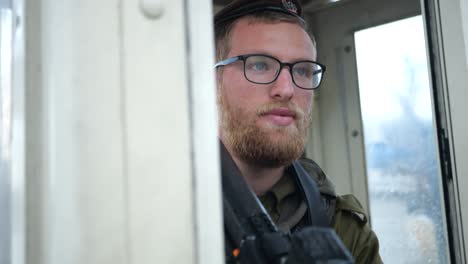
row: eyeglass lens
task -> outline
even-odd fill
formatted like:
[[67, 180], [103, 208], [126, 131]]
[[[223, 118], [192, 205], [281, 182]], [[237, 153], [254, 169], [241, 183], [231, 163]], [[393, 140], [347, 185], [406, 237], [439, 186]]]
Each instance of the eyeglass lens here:
[[[250, 56], [245, 60], [245, 75], [248, 80], [255, 83], [265, 84], [273, 82], [278, 76], [280, 69], [280, 62], [270, 57], [258, 55]], [[300, 62], [294, 64], [291, 71], [294, 83], [301, 88], [310, 89], [316, 88], [320, 83], [323, 71], [321, 65], [311, 62]]]

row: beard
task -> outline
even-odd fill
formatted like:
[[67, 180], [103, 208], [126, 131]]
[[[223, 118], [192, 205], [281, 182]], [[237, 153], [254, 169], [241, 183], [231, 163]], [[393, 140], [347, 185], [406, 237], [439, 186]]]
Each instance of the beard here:
[[[311, 111], [306, 114], [295, 104], [291, 102], [287, 103], [276, 103], [266, 104], [258, 107], [254, 113], [249, 113], [242, 107], [230, 105], [223, 92], [221, 87], [218, 91], [218, 104], [220, 115], [220, 125], [223, 135], [223, 143], [234, 152], [233, 154], [247, 163], [257, 167], [268, 168], [276, 168], [288, 165], [301, 156], [304, 150], [307, 134], [307, 130], [311, 121]], [[287, 108], [295, 114], [293, 123], [288, 126], [277, 126], [270, 124], [261, 127], [256, 124], [257, 120], [270, 111], [282, 107]]]

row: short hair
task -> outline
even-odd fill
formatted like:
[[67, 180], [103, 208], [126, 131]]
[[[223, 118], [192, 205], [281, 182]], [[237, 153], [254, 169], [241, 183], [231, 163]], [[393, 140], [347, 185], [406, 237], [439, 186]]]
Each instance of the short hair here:
[[316, 48], [316, 42], [313, 34], [309, 31], [307, 23], [300, 19], [294, 16], [287, 14], [278, 12], [270, 11], [263, 11], [250, 14], [237, 19], [225, 22], [215, 26], [215, 36], [216, 58], [217, 61], [225, 59], [231, 48], [231, 34], [234, 27], [240, 20], [245, 19], [249, 20], [252, 22], [275, 23], [286, 22], [296, 24], [302, 28], [309, 36], [312, 42], [314, 47]]

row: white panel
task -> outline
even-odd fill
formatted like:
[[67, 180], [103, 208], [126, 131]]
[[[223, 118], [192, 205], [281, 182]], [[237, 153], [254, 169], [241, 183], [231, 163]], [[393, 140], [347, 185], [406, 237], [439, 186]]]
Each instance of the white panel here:
[[127, 230], [124, 216], [125, 210], [125, 181], [122, 139], [120, 73], [118, 6], [115, 0], [95, 1], [91, 0], [73, 1], [36, 0], [27, 2], [27, 52], [28, 60], [26, 84], [27, 102], [27, 135], [28, 227], [28, 251], [27, 262], [48, 264], [63, 263], [126, 263], [127, 255], [125, 240]]
[[162, 12], [159, 17], [145, 16], [141, 9], [139, 0], [72, 1], [30, 0], [26, 6], [26, 34], [28, 41], [26, 45], [26, 162], [28, 234], [26, 263], [52, 264], [65, 263], [110, 263], [114, 264], [177, 263], [223, 263], [223, 253], [220, 182], [213, 63], [213, 43], [212, 38], [210, 1], [191, 1], [189, 12], [185, 0], [162, 1]]
[[465, 52], [467, 64], [467, 68], [468, 66], [468, 1], [464, 0], [466, 1], [460, 1], [461, 9], [461, 15], [463, 31], [465, 47]]
[[314, 94], [314, 101], [312, 113], [312, 122], [311, 127], [313, 128], [308, 130], [308, 140], [306, 144], [306, 156], [312, 159], [319, 164], [323, 164], [323, 153], [322, 148], [323, 146], [320, 141], [322, 137], [320, 134], [321, 130], [319, 129], [314, 129], [315, 126], [319, 127], [321, 122], [320, 119], [320, 109], [315, 102], [319, 100], [319, 96], [320, 92], [319, 91]]
[[139, 0], [123, 1], [123, 31], [124, 81], [128, 146], [128, 166], [129, 210], [131, 263], [145, 264], [154, 263], [193, 263], [195, 258], [193, 191], [190, 139], [189, 90], [188, 91], [186, 43], [183, 0], [176, 0], [165, 4], [162, 16], [156, 20], [150, 20], [143, 15], [138, 7]]
[[12, 199], [11, 203], [12, 211], [12, 219], [11, 217], [12, 227], [11, 264], [25, 264], [26, 221], [25, 206], [26, 185], [25, 180], [25, 31], [24, 0], [16, 0], [12, 2], [17, 21], [15, 25], [13, 37], [14, 37], [13, 58], [13, 103], [12, 107], [13, 123], [13, 129], [12, 144], [14, 148], [12, 152]]
[[194, 157], [194, 166], [193, 171], [195, 179], [194, 186], [196, 192], [194, 197], [196, 212], [196, 226], [197, 264], [215, 264], [224, 263], [223, 231], [220, 175], [219, 158], [219, 149], [216, 101], [216, 90], [214, 78], [214, 48], [212, 19], [211, 0], [190, 0], [187, 7], [188, 15], [188, 22], [190, 81], [191, 108], [192, 118], [192, 149]]
[[[465, 246], [468, 245], [466, 239], [468, 236], [468, 194], [465, 190], [468, 185], [468, 164], [466, 161], [468, 158], [468, 123], [466, 117], [466, 98], [468, 98], [468, 58], [467, 60], [468, 47], [465, 41], [467, 35], [464, 36], [463, 21], [462, 15], [466, 11], [461, 9], [463, 0], [457, 0], [455, 1], [439, 1], [440, 22], [442, 42], [441, 47], [443, 47], [442, 51], [445, 61], [445, 73], [447, 89], [447, 118], [451, 124], [453, 153], [453, 173], [457, 184], [460, 203], [461, 219], [465, 241]], [[465, 260], [466, 258], [466, 247], [465, 249]]]
[[341, 100], [344, 109], [345, 123], [345, 131], [347, 135], [347, 148], [350, 170], [350, 182], [351, 192], [355, 194], [365, 209], [370, 214], [367, 179], [366, 165], [364, 143], [364, 131], [362, 122], [361, 105], [359, 94], [358, 79], [356, 67], [356, 55], [354, 46], [354, 36], [349, 35], [344, 38], [343, 42], [344, 48], [340, 50], [336, 50], [337, 61], [343, 62], [343, 65], [339, 64], [337, 66], [342, 75], [339, 79]]
[[[27, 232], [25, 262], [28, 263], [30, 259], [39, 264], [44, 263], [44, 251], [46, 239], [41, 230], [43, 223], [43, 213], [41, 212], [44, 207], [43, 191], [45, 182], [42, 177], [45, 173], [46, 151], [42, 149], [41, 145], [46, 145], [44, 124], [43, 120], [47, 120], [44, 115], [44, 100], [42, 94], [43, 89], [41, 72], [41, 30], [39, 21], [42, 16], [39, 10], [41, 10], [40, 1], [26, 1], [25, 6], [25, 17], [29, 18], [24, 20], [25, 38], [36, 40], [34, 41], [26, 41], [25, 44], [25, 106], [25, 129], [26, 147], [25, 160], [26, 200]], [[40, 244], [31, 242], [33, 241], [44, 241]]]
[[13, 91], [12, 86], [12, 64], [13, 42], [13, 13], [10, 7], [1, 6], [0, 11], [0, 207], [2, 211], [2, 217], [0, 217], [0, 263], [11, 263], [12, 234], [11, 230], [14, 224], [13, 219], [13, 207], [12, 209], [13, 191], [12, 184], [14, 177], [11, 167], [15, 165], [12, 156], [15, 146], [12, 141], [14, 130], [12, 126], [12, 121], [13, 117], [12, 112], [12, 95]]

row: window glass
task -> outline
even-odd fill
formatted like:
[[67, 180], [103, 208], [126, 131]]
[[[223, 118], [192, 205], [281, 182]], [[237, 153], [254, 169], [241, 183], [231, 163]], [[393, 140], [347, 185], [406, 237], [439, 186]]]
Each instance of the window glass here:
[[367, 167], [371, 223], [379, 238], [381, 245], [381, 255], [385, 263], [448, 263], [447, 238], [437, 151], [436, 134], [433, 120], [431, 96], [422, 17], [418, 16], [356, 32], [355, 37], [357, 64]]

